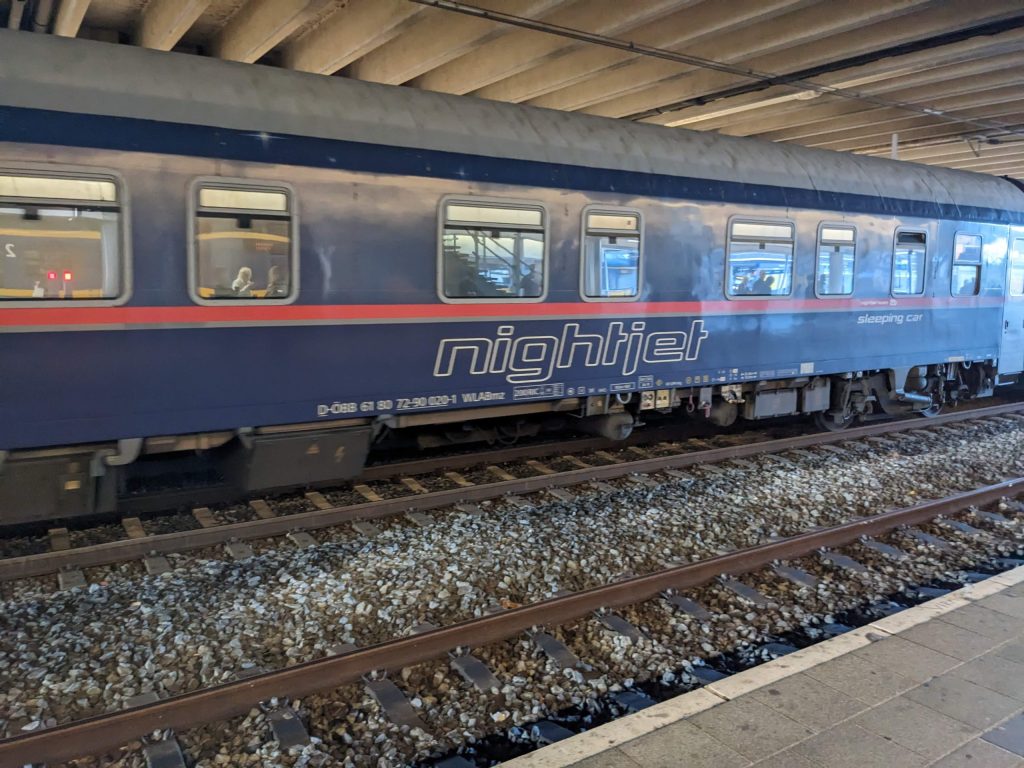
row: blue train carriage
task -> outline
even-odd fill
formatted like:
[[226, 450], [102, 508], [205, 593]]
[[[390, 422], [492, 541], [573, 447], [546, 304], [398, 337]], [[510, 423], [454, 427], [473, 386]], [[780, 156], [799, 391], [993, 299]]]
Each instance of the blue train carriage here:
[[357, 474], [373, 445], [507, 440], [549, 426], [624, 437], [650, 412], [687, 411], [718, 423], [804, 413], [837, 430], [856, 420], [936, 411], [946, 403], [990, 394], [1024, 369], [1024, 194], [1007, 179], [370, 84], [126, 47], [0, 31], [0, 380], [0, 523], [10, 524], [109, 511], [143, 489], [179, 487], [183, 505], [226, 490], [241, 492], [314, 484]]

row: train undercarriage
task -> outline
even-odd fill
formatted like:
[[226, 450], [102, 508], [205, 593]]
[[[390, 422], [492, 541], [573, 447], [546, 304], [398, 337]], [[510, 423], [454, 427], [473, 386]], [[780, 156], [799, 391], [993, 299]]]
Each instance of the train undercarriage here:
[[264, 492], [325, 485], [358, 476], [372, 453], [433, 450], [468, 444], [507, 445], [546, 433], [582, 432], [622, 441], [654, 414], [704, 420], [721, 429], [740, 422], [790, 416], [810, 416], [822, 429], [843, 430], [855, 423], [918, 414], [927, 417], [967, 399], [991, 396], [1000, 380], [993, 362], [947, 363], [820, 376], [580, 397], [511, 406], [224, 431], [194, 435], [120, 440], [115, 443], [33, 451], [0, 452], [0, 526], [35, 524], [76, 517], [102, 515], [129, 507], [137, 511], [198, 505]]

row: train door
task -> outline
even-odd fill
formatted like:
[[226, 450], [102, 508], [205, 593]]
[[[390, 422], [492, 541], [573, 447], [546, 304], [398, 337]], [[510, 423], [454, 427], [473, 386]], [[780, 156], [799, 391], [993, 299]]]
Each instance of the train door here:
[[1024, 370], [1024, 230], [1011, 230], [1008, 271], [1007, 272], [1007, 295], [1004, 307], [1004, 322], [999, 364], [999, 373], [1014, 373]]

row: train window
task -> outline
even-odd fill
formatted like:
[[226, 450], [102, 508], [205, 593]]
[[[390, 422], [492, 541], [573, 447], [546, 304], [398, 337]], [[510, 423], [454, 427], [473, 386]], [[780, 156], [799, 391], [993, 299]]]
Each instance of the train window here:
[[1024, 296], [1024, 239], [1017, 239], [1013, 241], [1013, 247], [1010, 252], [1009, 269], [1009, 295], [1017, 297]]
[[447, 200], [442, 205], [442, 234], [440, 248], [440, 290], [445, 300], [539, 300], [545, 292], [546, 258], [545, 213], [542, 207], [535, 205], [516, 205], [503, 202], [482, 202], [462, 200]]
[[897, 233], [894, 254], [892, 278], [892, 295], [916, 295], [924, 292], [926, 257], [926, 235], [922, 232], [911, 232], [901, 231]]
[[747, 296], [778, 296], [789, 295], [791, 291], [795, 240], [794, 224], [786, 222], [759, 222], [735, 220], [731, 222], [728, 242], [727, 293], [730, 297]]
[[853, 293], [855, 269], [855, 231], [853, 227], [826, 225], [819, 227], [816, 269], [816, 293], [820, 296], [845, 296]]
[[297, 289], [297, 261], [293, 231], [295, 214], [293, 196], [289, 190], [281, 187], [251, 185], [220, 179], [204, 179], [196, 183], [193, 196], [191, 282], [194, 299], [200, 302], [251, 301], [279, 303], [295, 300]]
[[112, 178], [81, 178], [19, 174], [0, 174], [0, 301], [91, 300], [112, 300], [122, 295], [122, 208], [118, 186]]
[[982, 263], [982, 239], [980, 235], [974, 235], [958, 233], [955, 237], [951, 281], [951, 293], [955, 296], [973, 296], [979, 294]]
[[584, 216], [582, 294], [585, 299], [635, 299], [640, 291], [641, 221], [639, 213], [609, 210], [599, 210], [585, 209]]

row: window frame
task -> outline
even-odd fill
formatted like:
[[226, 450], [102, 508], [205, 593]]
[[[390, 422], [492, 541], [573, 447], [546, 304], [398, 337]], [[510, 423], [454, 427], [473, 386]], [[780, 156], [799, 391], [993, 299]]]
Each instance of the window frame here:
[[[5, 299], [0, 302], [0, 308], [48, 308], [53, 307], [72, 308], [107, 307], [122, 306], [131, 300], [134, 291], [131, 225], [131, 203], [127, 186], [121, 173], [113, 169], [102, 167], [53, 164], [2, 162], [0, 166], [0, 175], [19, 175], [58, 179], [107, 181], [114, 183], [117, 199], [115, 203], [119, 213], [118, 228], [118, 262], [120, 291], [117, 297], [89, 299]], [[55, 198], [0, 198], [0, 203], [10, 200], [17, 204], [30, 201], [43, 201], [81, 206], [85, 200], [62, 200]], [[103, 206], [103, 201], [94, 201]]]
[[[820, 221], [817, 228], [814, 268], [814, 294], [816, 298], [825, 300], [846, 299], [853, 297], [856, 293], [857, 285], [857, 275], [859, 232], [856, 225], [843, 222]], [[822, 241], [822, 233], [825, 228], [844, 229], [852, 230], [853, 236], [853, 284], [849, 293], [820, 293], [818, 286], [819, 269]]]
[[[798, 234], [795, 220], [790, 218], [751, 217], [742, 215], [732, 215], [727, 220], [725, 239], [723, 289], [723, 293], [726, 299], [742, 301], [755, 300], [784, 300], [792, 297], [795, 285]], [[731, 277], [730, 260], [730, 246], [733, 241], [732, 235], [733, 227], [735, 223], [775, 225], [786, 224], [791, 227], [792, 235], [792, 255], [789, 288], [787, 294], [731, 294], [730, 289]]]
[[[193, 179], [189, 184], [186, 210], [187, 226], [187, 286], [189, 296], [193, 303], [204, 306], [244, 306], [248, 305], [283, 306], [295, 303], [300, 295], [299, 234], [299, 208], [294, 186], [286, 182], [222, 176], [201, 176]], [[196, 246], [196, 224], [199, 211], [199, 193], [201, 188], [212, 188], [233, 190], [284, 193], [286, 197], [289, 222], [289, 270], [291, 291], [288, 297], [279, 299], [249, 298], [210, 299], [200, 296], [197, 290], [198, 264], [198, 250]], [[224, 208], [219, 210], [229, 213], [233, 211], [253, 213], [254, 209], [240, 209]], [[267, 211], [268, 216], [275, 216], [274, 212]]]
[[[640, 210], [631, 208], [596, 204], [587, 204], [582, 210], [581, 217], [579, 267], [579, 295], [582, 301], [590, 303], [621, 302], [640, 302], [643, 293], [644, 263], [644, 245], [645, 241], [644, 218]], [[637, 228], [636, 235], [639, 240], [637, 274], [637, 293], [633, 296], [587, 296], [586, 291], [586, 239], [588, 235], [588, 218], [590, 214], [627, 215], [637, 217]]]
[[[951, 297], [959, 299], [969, 299], [978, 297], [981, 293], [982, 275], [984, 267], [984, 236], [980, 233], [960, 231], [955, 231], [951, 256], [951, 265], [949, 290]], [[977, 278], [976, 291], [971, 294], [960, 294], [955, 291], [953, 278], [956, 273], [957, 266], [974, 266], [977, 270]], [[956, 260], [956, 241], [961, 236], [976, 238], [979, 242], [979, 254], [977, 262], [963, 262], [958, 264]]]
[[[1012, 298], [1018, 299], [1024, 297], [1024, 283], [1021, 292], [1013, 292], [1013, 286], [1012, 279], [1013, 259], [1015, 254], [1019, 254], [1023, 262], [1024, 260], [1024, 236], [1013, 236], [1012, 233], [1008, 240], [1006, 282], [1006, 296]], [[1016, 248], [1017, 243], [1021, 243], [1020, 249]]]
[[[547, 206], [539, 201], [511, 198], [449, 194], [440, 199], [437, 209], [436, 252], [435, 267], [436, 278], [435, 283], [436, 294], [441, 302], [447, 304], [534, 304], [546, 301], [550, 288], [550, 212]], [[444, 280], [445, 272], [443, 241], [447, 217], [446, 212], [449, 204], [461, 204], [474, 207], [483, 207], [539, 210], [541, 214], [541, 231], [543, 236], [542, 291], [538, 297], [448, 297], [445, 292]]]
[[[911, 297], [927, 296], [929, 273], [928, 267], [930, 235], [926, 229], [915, 227], [899, 227], [894, 231], [892, 242], [890, 277], [890, 297], [897, 299]], [[896, 250], [898, 246], [898, 239], [901, 234], [919, 234], [924, 236], [924, 259], [922, 277], [922, 291], [913, 293], [895, 293], [895, 284]]]

